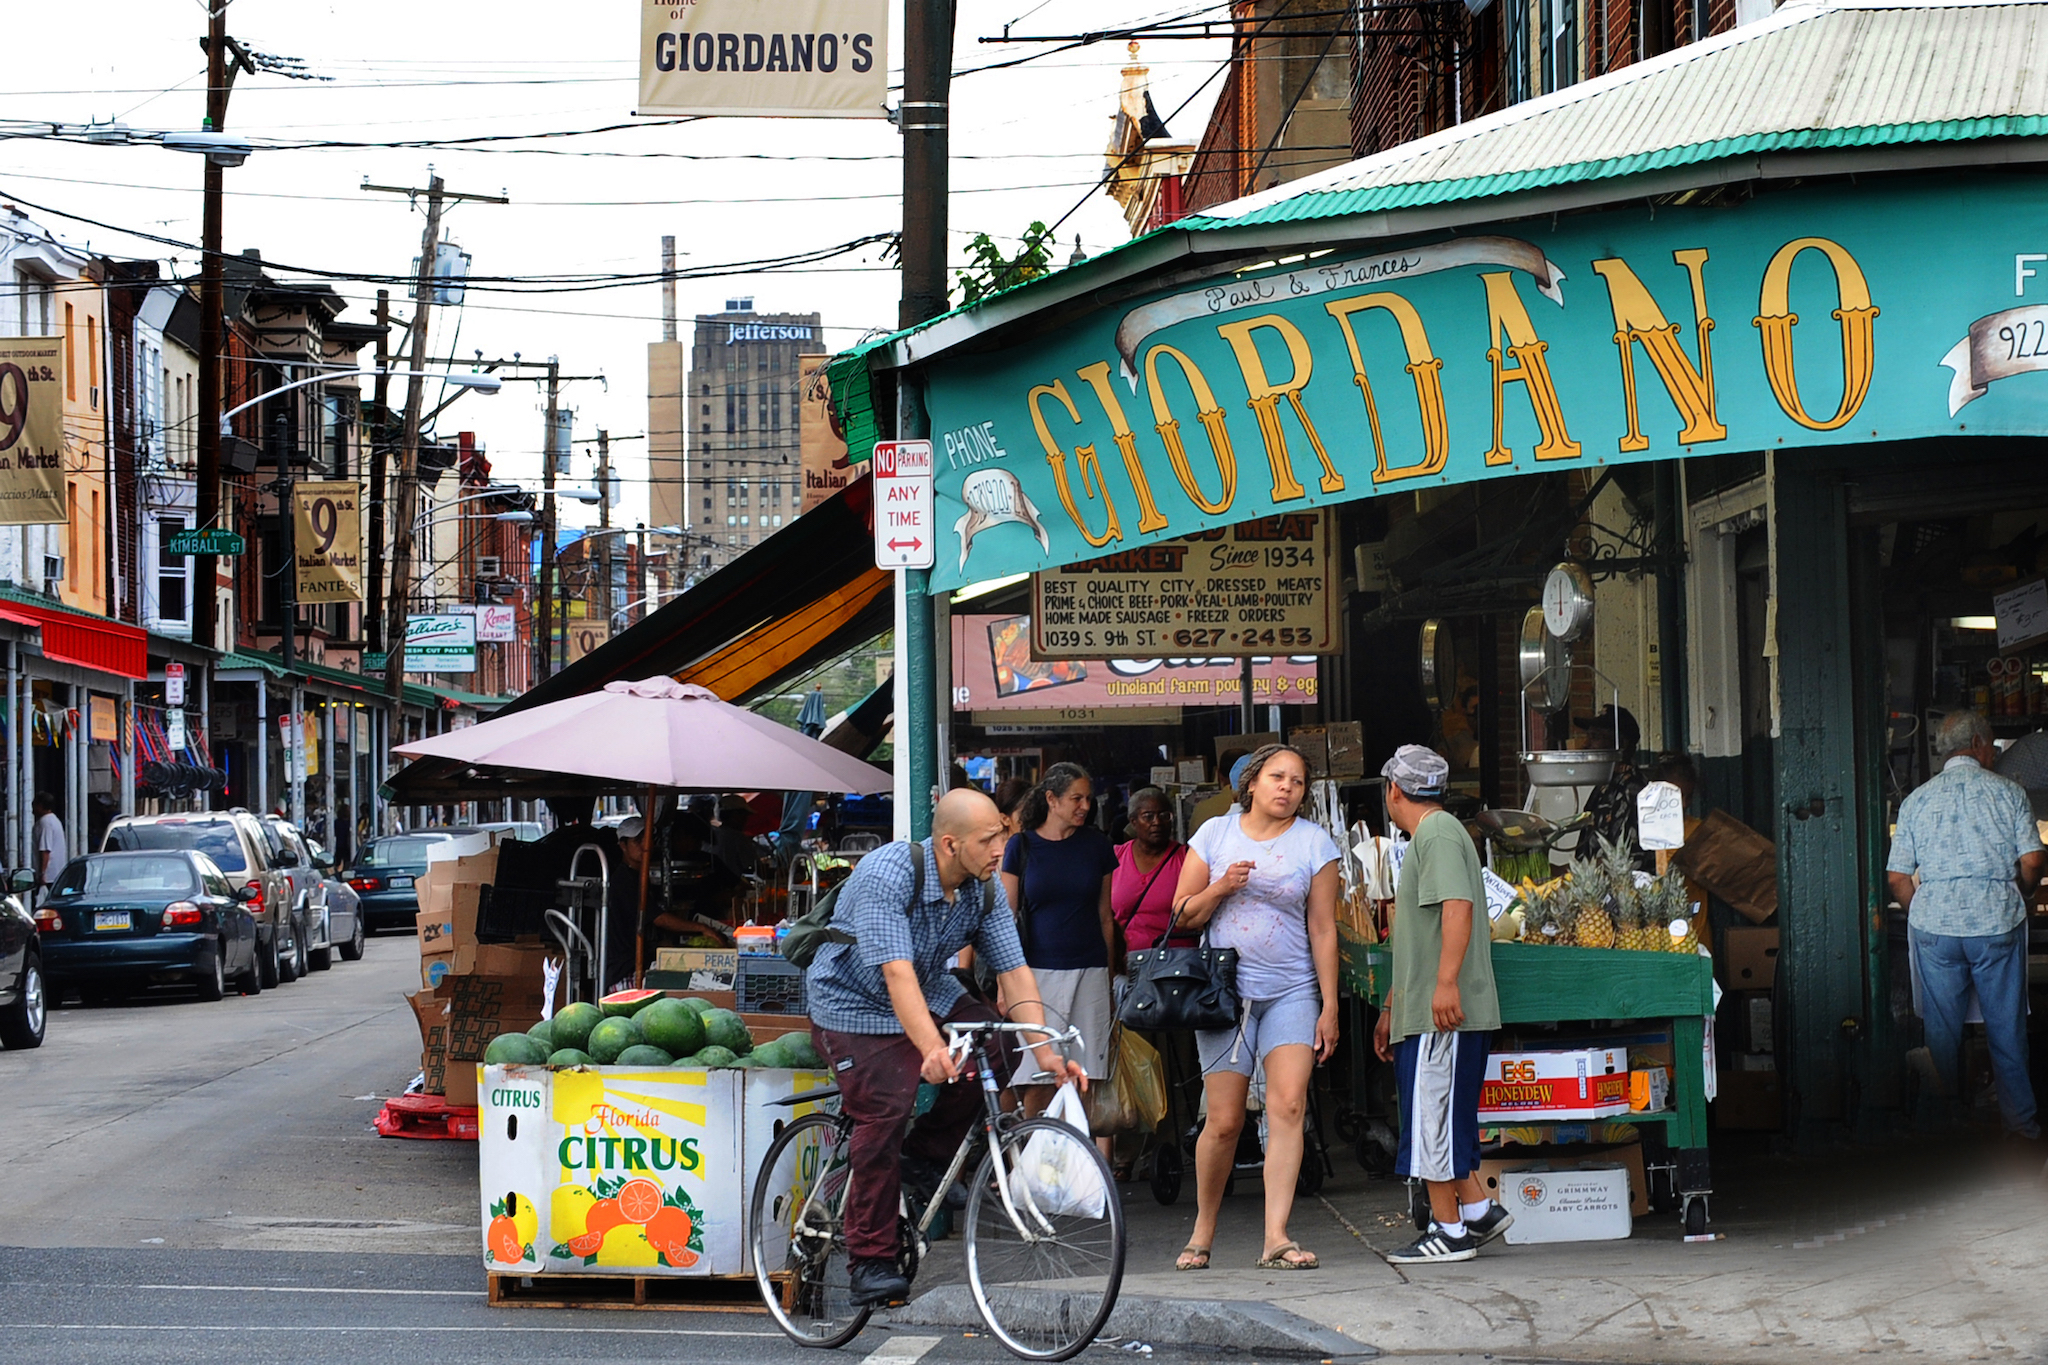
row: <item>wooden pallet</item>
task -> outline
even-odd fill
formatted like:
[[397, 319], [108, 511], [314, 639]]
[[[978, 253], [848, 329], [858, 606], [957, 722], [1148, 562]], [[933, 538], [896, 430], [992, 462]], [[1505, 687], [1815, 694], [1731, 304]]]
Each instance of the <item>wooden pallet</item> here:
[[[506, 1272], [488, 1272], [488, 1305], [494, 1307], [572, 1309], [627, 1309], [766, 1313], [754, 1275], [695, 1276], [657, 1276], [558, 1274], [524, 1275]], [[794, 1277], [781, 1273], [774, 1277], [781, 1289], [785, 1308], [790, 1304]]]

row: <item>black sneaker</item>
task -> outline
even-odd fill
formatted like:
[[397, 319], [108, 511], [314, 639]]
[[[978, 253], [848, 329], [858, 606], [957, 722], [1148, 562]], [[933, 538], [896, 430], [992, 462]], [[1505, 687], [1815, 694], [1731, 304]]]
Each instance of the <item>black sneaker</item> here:
[[1410, 1245], [1387, 1254], [1385, 1260], [1396, 1265], [1457, 1262], [1471, 1260], [1477, 1257], [1479, 1243], [1469, 1230], [1462, 1236], [1454, 1237], [1445, 1232], [1441, 1225], [1433, 1224], [1431, 1228]]
[[850, 1262], [850, 1302], [856, 1307], [867, 1307], [902, 1302], [908, 1298], [910, 1283], [893, 1261], [864, 1259]]
[[1496, 1201], [1492, 1201], [1485, 1214], [1476, 1219], [1468, 1217], [1465, 1221], [1468, 1234], [1475, 1240], [1476, 1245], [1482, 1247], [1501, 1236], [1514, 1221], [1513, 1214]]

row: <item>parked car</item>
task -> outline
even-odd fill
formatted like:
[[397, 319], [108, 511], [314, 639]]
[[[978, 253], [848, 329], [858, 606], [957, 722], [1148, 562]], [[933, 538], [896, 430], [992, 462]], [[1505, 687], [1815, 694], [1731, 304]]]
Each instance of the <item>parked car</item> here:
[[418, 832], [423, 833], [441, 833], [458, 836], [480, 833], [493, 833], [516, 841], [536, 842], [545, 837], [546, 831], [542, 824], [536, 821], [489, 821], [459, 826], [431, 827]]
[[35, 873], [25, 869], [12, 873], [7, 882], [8, 893], [0, 896], [0, 1044], [11, 1050], [39, 1047], [45, 1036], [49, 995], [37, 924], [24, 905], [23, 897], [34, 889]]
[[344, 875], [349, 886], [357, 892], [369, 932], [392, 928], [413, 932], [419, 907], [414, 881], [427, 870], [431, 846], [457, 837], [445, 831], [426, 831], [380, 837], [363, 846], [356, 862]]
[[191, 982], [202, 1000], [222, 1000], [231, 982], [246, 995], [261, 991], [257, 922], [251, 908], [255, 882], [237, 889], [210, 857], [189, 847], [156, 851], [89, 854], [69, 862], [36, 915], [53, 995], [76, 989], [87, 1003], [99, 1003], [130, 989], [169, 982]]
[[111, 822], [103, 838], [102, 852], [189, 849], [206, 854], [236, 888], [254, 887], [257, 892], [245, 901], [256, 922], [259, 985], [265, 989], [296, 978], [297, 957], [291, 914], [291, 884], [271, 859], [269, 840], [259, 819], [240, 808], [224, 811], [118, 818]]
[[309, 840], [295, 825], [276, 815], [260, 816], [274, 859], [292, 885], [295, 947], [291, 961], [298, 976], [310, 970], [327, 970], [332, 964], [335, 941], [353, 936], [350, 907], [344, 906], [344, 921], [333, 925], [327, 885], [329, 876], [315, 857]]
[[315, 865], [321, 870], [324, 904], [328, 920], [327, 929], [334, 948], [345, 961], [357, 961], [363, 956], [366, 936], [366, 926], [358, 893], [345, 880], [332, 855], [319, 843], [309, 839], [306, 844]]

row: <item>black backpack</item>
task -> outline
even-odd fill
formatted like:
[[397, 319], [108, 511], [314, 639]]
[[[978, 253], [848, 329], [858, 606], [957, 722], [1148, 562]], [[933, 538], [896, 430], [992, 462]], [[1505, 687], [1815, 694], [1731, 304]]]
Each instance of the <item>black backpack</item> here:
[[[779, 951], [791, 964], [807, 969], [822, 947], [829, 943], [855, 943], [855, 937], [845, 930], [833, 928], [832, 923], [840, 894], [851, 880], [851, 875], [823, 893], [809, 911], [795, 921], [780, 942]], [[924, 875], [924, 851], [921, 843], [909, 842], [912, 870], [912, 894], [906, 912], [921, 901]]]

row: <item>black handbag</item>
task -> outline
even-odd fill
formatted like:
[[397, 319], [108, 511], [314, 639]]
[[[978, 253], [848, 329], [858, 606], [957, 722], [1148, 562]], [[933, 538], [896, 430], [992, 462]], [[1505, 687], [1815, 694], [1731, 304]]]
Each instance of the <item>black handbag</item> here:
[[1214, 1030], [1238, 1027], [1241, 1004], [1234, 980], [1238, 956], [1236, 948], [1209, 948], [1206, 933], [1200, 947], [1167, 947], [1180, 916], [1177, 909], [1157, 947], [1128, 954], [1129, 986], [1119, 1011], [1119, 1021], [1128, 1027], [1151, 1030]]

